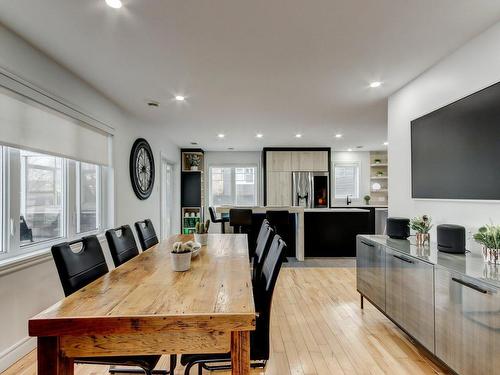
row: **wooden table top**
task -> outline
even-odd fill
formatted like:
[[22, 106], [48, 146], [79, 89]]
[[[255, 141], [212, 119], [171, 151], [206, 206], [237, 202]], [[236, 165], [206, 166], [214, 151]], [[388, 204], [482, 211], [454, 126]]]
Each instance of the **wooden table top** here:
[[171, 265], [170, 252], [174, 241], [186, 241], [193, 238], [189, 235], [176, 235], [148, 250], [80, 290], [62, 300], [29, 321], [29, 336], [48, 336], [101, 334], [123, 332], [129, 332], [140, 327], [141, 331], [178, 330], [195, 330], [212, 329], [237, 331], [255, 329], [255, 309], [253, 299], [250, 269], [246, 236], [239, 234], [209, 235], [208, 243], [192, 261], [190, 270], [186, 272], [173, 272]]

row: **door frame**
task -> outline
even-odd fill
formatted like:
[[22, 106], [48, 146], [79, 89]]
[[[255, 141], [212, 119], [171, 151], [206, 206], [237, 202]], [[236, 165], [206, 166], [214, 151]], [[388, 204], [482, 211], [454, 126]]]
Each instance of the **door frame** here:
[[163, 193], [164, 189], [166, 189], [166, 186], [164, 186], [166, 177], [164, 167], [163, 169], [164, 163], [169, 164], [172, 168], [172, 195], [170, 211], [170, 223], [171, 231], [174, 227], [174, 218], [176, 203], [177, 181], [177, 171], [179, 163], [168, 158], [164, 152], [161, 152], [160, 155], [160, 238], [164, 239], [166, 234], [164, 232], [164, 217], [163, 212], [166, 202], [167, 204], [166, 197]]

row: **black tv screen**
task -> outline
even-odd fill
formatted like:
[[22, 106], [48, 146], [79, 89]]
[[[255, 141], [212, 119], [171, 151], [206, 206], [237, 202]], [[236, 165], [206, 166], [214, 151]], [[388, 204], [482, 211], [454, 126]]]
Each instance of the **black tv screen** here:
[[411, 122], [412, 198], [441, 199], [488, 200], [500, 200], [500, 82], [421, 117]]

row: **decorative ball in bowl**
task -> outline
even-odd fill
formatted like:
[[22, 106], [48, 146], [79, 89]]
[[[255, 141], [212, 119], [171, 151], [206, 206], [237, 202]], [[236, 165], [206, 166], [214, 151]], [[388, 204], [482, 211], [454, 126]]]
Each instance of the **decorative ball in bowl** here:
[[192, 253], [192, 246], [186, 243], [179, 242], [175, 242], [171, 254], [171, 258], [172, 266], [173, 270], [177, 272], [182, 272], [186, 271], [190, 269]]

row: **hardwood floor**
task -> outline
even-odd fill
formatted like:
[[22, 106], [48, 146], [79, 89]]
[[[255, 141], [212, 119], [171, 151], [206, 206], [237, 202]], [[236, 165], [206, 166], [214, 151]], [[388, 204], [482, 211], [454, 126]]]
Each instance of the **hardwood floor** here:
[[[254, 370], [252, 374], [279, 375], [297, 375], [368, 374], [440, 374], [448, 372], [435, 364], [422, 352], [409, 341], [406, 335], [365, 300], [365, 310], [359, 308], [359, 296], [355, 288], [355, 269], [350, 267], [337, 268], [283, 268], [276, 289], [272, 316], [271, 333], [272, 355], [265, 370]], [[36, 353], [32, 352], [3, 373], [3, 375], [36, 375]], [[107, 367], [83, 365], [77, 365], [75, 375], [107, 375]], [[167, 368], [168, 358], [164, 357], [158, 368]], [[175, 375], [183, 374], [183, 370], [179, 365]], [[230, 372], [215, 372], [214, 374], [226, 375]], [[192, 375], [197, 374], [196, 369], [191, 370]]]

